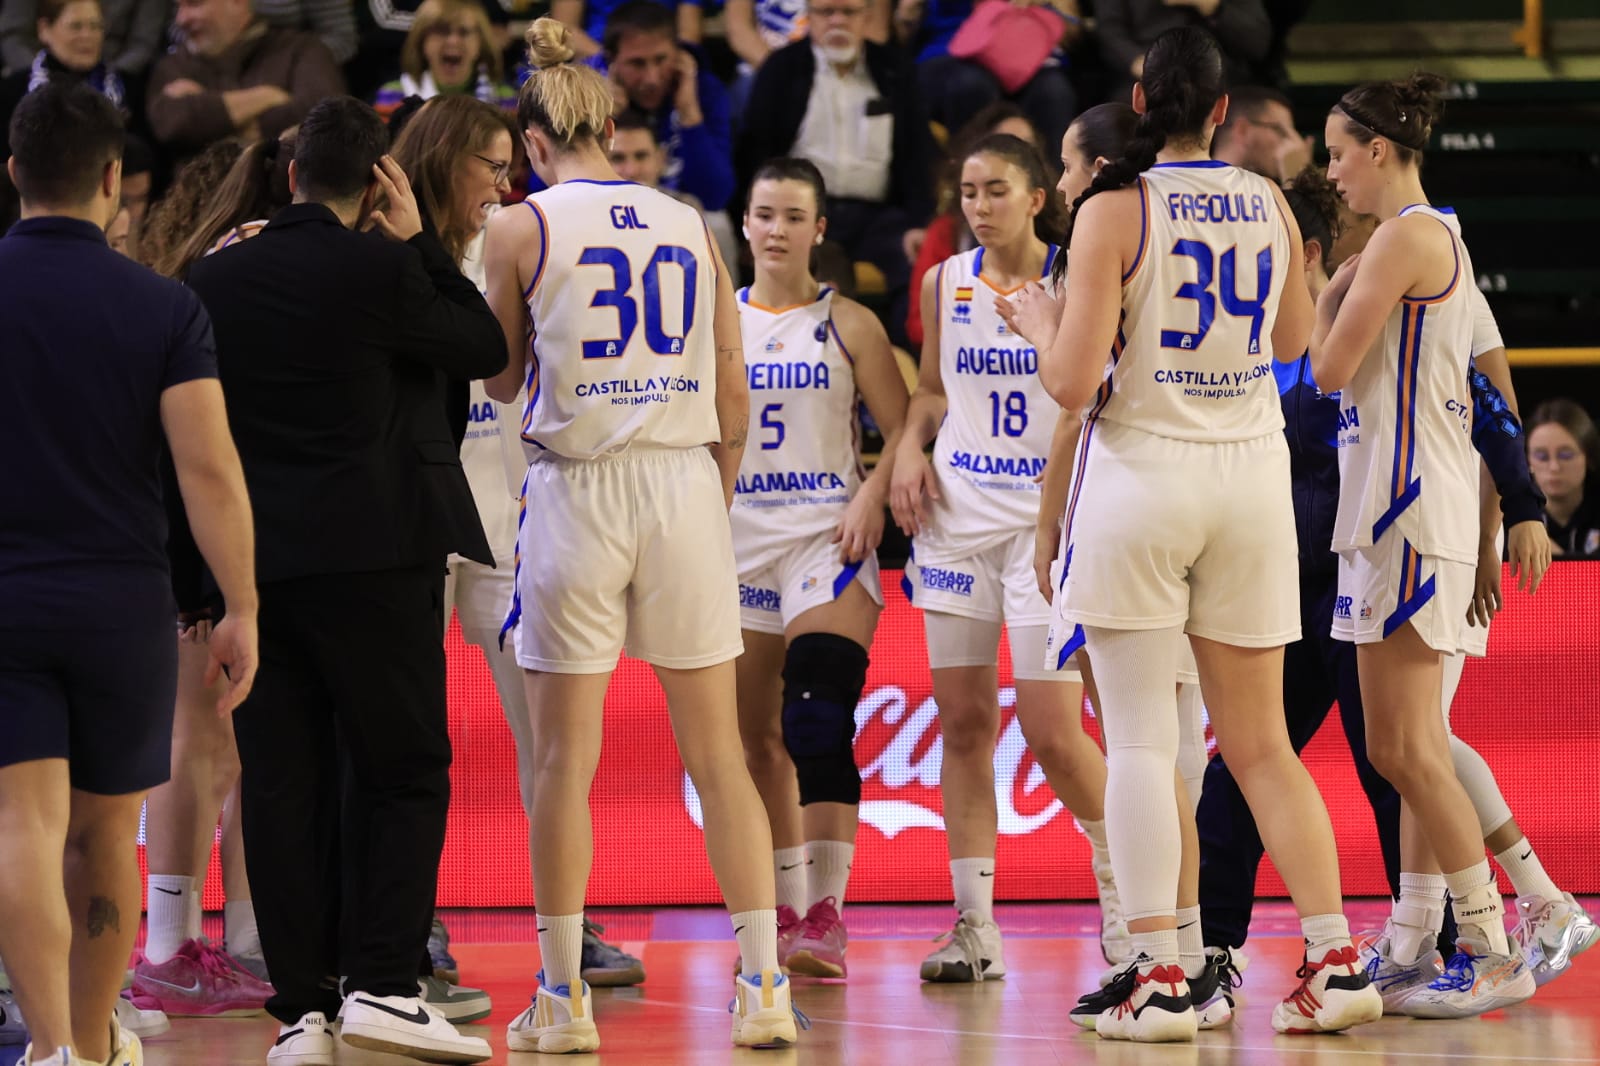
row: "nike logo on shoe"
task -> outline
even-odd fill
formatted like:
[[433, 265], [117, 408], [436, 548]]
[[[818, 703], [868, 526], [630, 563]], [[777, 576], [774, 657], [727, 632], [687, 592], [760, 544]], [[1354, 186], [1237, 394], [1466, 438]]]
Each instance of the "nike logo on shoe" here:
[[427, 1025], [432, 1017], [425, 1008], [419, 1006], [414, 1012], [407, 1012], [365, 999], [356, 999], [357, 1004], [379, 1010], [405, 1021], [420, 1025]]
[[275, 1040], [274, 1046], [281, 1046], [287, 1041], [301, 1034], [306, 1030], [299, 1028], [298, 1028], [282, 1034]]
[[164, 981], [147, 975], [137, 975], [140, 981], [168, 988], [181, 993], [192, 994], [199, 993], [202, 984], [197, 977], [191, 985], [186, 986]]

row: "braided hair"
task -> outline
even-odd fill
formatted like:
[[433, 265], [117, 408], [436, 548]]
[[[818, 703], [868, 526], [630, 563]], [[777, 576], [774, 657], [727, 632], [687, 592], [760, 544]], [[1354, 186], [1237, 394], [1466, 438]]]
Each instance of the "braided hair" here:
[[1159, 35], [1145, 54], [1140, 82], [1147, 106], [1123, 152], [1103, 167], [1073, 205], [1065, 239], [1070, 242], [1073, 225], [1084, 203], [1098, 193], [1129, 187], [1156, 162], [1158, 154], [1169, 142], [1202, 140], [1206, 123], [1217, 101], [1225, 94], [1225, 77], [1221, 50], [1212, 34], [1196, 27], [1181, 26]]

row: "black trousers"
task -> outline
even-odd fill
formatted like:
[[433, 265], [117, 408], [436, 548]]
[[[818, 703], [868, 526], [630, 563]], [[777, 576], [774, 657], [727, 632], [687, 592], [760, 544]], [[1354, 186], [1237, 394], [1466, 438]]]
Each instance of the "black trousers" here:
[[904, 326], [907, 313], [911, 266], [904, 252], [904, 236], [913, 225], [913, 220], [900, 208], [891, 204], [830, 197], [828, 208], [828, 238], [842, 245], [854, 261], [871, 262], [884, 275], [889, 305], [888, 326], [892, 341], [905, 345]]
[[[1303, 574], [1301, 588], [1302, 639], [1285, 649], [1283, 694], [1289, 736], [1296, 754], [1302, 751], [1321, 727], [1336, 699], [1359, 780], [1373, 811], [1391, 895], [1398, 896], [1400, 799], [1393, 787], [1372, 768], [1367, 756], [1362, 702], [1357, 674], [1355, 644], [1336, 640], [1329, 633], [1337, 587], [1337, 572], [1324, 575]], [[1252, 911], [1257, 875], [1264, 848], [1255, 821], [1239, 787], [1219, 753], [1207, 766], [1197, 817], [1201, 853], [1200, 904], [1206, 945], [1237, 947], [1245, 942]]]
[[244, 845], [262, 946], [277, 994], [267, 1003], [269, 1013], [286, 1024], [313, 1010], [332, 1018], [340, 1005], [338, 978], [346, 978], [345, 992], [414, 996], [433, 911], [448, 808], [451, 751], [447, 728], [445, 663], [442, 642], [442, 565], [373, 573], [321, 576], [260, 586], [260, 671], [252, 694], [234, 716], [241, 765]]

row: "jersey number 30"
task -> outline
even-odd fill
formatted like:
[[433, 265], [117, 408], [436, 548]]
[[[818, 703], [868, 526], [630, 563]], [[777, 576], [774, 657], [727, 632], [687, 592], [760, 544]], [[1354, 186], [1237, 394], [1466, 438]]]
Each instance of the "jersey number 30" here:
[[[660, 356], [675, 356], [683, 354], [685, 340], [693, 325], [698, 264], [694, 254], [681, 246], [661, 245], [656, 248], [642, 274], [645, 339], [651, 351]], [[607, 266], [612, 274], [612, 286], [596, 292], [589, 306], [594, 309], [613, 308], [617, 314], [618, 332], [614, 338], [582, 340], [582, 356], [586, 359], [622, 357], [638, 325], [638, 304], [633, 293], [632, 268], [627, 254], [617, 247], [588, 247], [579, 256], [578, 265]], [[682, 270], [681, 334], [669, 335], [664, 330], [660, 278], [660, 267], [672, 263]]]
[[[1174, 244], [1172, 255], [1194, 259], [1197, 280], [1180, 285], [1175, 295], [1179, 299], [1195, 301], [1197, 308], [1197, 329], [1193, 332], [1165, 329], [1161, 330], [1160, 341], [1162, 348], [1194, 350], [1199, 348], [1213, 324], [1219, 296], [1223, 308], [1230, 316], [1250, 319], [1248, 354], [1260, 354], [1260, 336], [1264, 322], [1266, 304], [1270, 291], [1273, 264], [1271, 247], [1263, 248], [1256, 257], [1255, 299], [1244, 299], [1237, 294], [1236, 249], [1228, 248], [1220, 258], [1220, 270], [1214, 271], [1216, 259], [1211, 248], [1200, 241], [1181, 239]], [[1219, 274], [1216, 292], [1212, 292], [1214, 273]]]

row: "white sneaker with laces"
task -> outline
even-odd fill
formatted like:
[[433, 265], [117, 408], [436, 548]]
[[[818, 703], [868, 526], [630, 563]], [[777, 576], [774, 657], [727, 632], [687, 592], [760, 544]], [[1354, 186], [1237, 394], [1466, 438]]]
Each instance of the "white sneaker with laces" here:
[[268, 1050], [267, 1059], [269, 1066], [332, 1066], [335, 1062], [335, 1042], [332, 1030], [324, 1014], [319, 1011], [304, 1014], [296, 1023], [282, 1025], [272, 1048]]
[[590, 987], [581, 981], [581, 994], [574, 999], [569, 986], [546, 987], [542, 971], [539, 976], [540, 984], [529, 1007], [516, 1017], [507, 1028], [507, 1046], [510, 1051], [557, 1054], [598, 1051], [601, 1039], [593, 1020]]
[[354, 1047], [402, 1055], [432, 1063], [469, 1064], [488, 1060], [492, 1054], [490, 1045], [480, 1038], [463, 1035], [435, 1009], [416, 996], [376, 996], [357, 991], [345, 997], [341, 1015], [343, 1019], [341, 1039]]
[[923, 980], [935, 982], [978, 982], [1006, 977], [1002, 948], [1002, 939], [999, 927], [992, 919], [986, 920], [976, 911], [968, 910], [961, 914], [951, 932], [935, 939], [944, 941], [921, 965], [920, 975]]
[[735, 998], [729, 1009], [732, 1014], [732, 1041], [736, 1046], [756, 1048], [789, 1047], [797, 1041], [797, 1021], [799, 1017], [792, 1004], [790, 982], [785, 975], [775, 972], [764, 972], [756, 975], [741, 975], [735, 979]]
[[1467, 937], [1457, 937], [1457, 951], [1441, 973], [1425, 987], [1417, 990], [1405, 1002], [1404, 1013], [1414, 1018], [1451, 1019], [1470, 1017], [1515, 1005], [1532, 997], [1538, 987], [1520, 951], [1513, 944], [1509, 954], [1494, 953], [1486, 943]]

